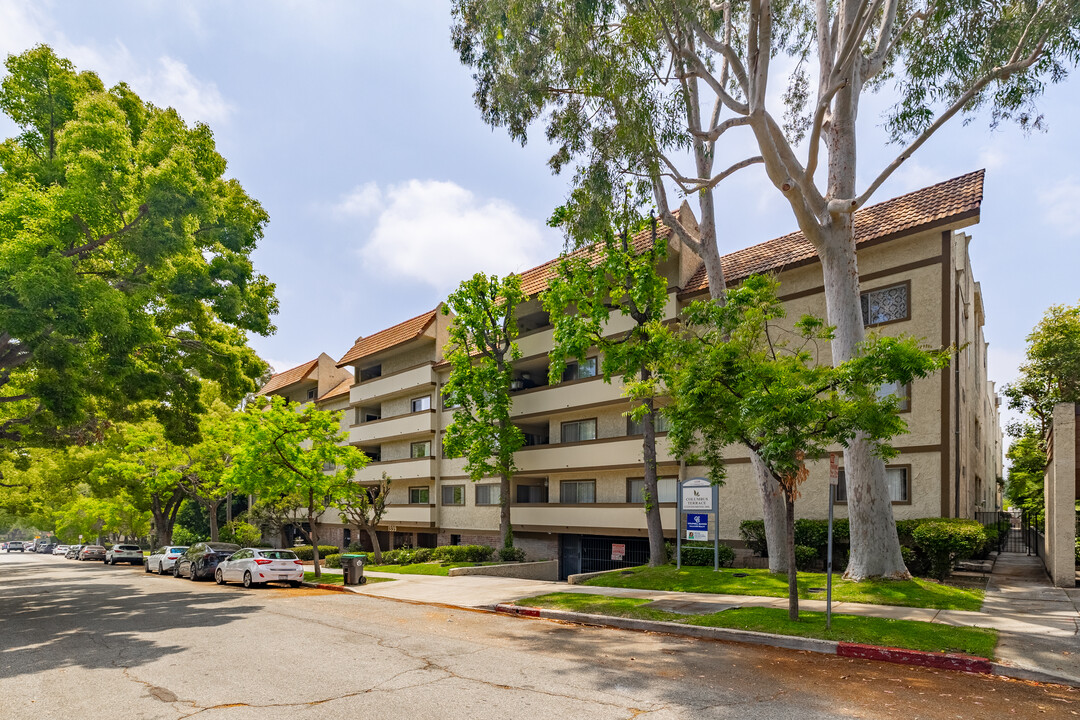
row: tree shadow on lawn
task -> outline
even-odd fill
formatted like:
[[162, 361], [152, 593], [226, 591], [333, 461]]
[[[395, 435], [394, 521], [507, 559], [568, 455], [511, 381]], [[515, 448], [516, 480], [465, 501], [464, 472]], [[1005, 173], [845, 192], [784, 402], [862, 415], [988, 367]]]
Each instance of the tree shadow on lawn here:
[[257, 605], [222, 605], [243, 593], [236, 589], [206, 593], [204, 588], [191, 588], [190, 581], [153, 577], [145, 580], [170, 583], [169, 592], [147, 592], [128, 583], [142, 581], [142, 572], [120, 576], [118, 584], [94, 582], [99, 574], [118, 572], [95, 562], [91, 567], [71, 561], [71, 568], [86, 578], [51, 578], [40, 566], [5, 567], [0, 575], [0, 680], [62, 667], [105, 668], [137, 666], [189, 648], [164, 644], [137, 635], [185, 628], [202, 636], [260, 609]]

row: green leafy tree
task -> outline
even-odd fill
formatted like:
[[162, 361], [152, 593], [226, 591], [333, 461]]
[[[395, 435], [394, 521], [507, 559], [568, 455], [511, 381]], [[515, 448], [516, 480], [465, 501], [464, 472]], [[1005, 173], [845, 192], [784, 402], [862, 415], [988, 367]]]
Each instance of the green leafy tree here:
[[1005, 455], [1010, 463], [1007, 477], [1006, 498], [1013, 507], [1017, 507], [1034, 514], [1044, 513], [1044, 483], [1047, 455], [1042, 438], [1034, 432], [1028, 432], [1013, 441]]
[[383, 471], [378, 484], [353, 484], [356, 486], [347, 488], [348, 492], [338, 497], [336, 504], [341, 511], [340, 516], [342, 522], [355, 524], [359, 529], [367, 533], [372, 544], [375, 563], [382, 564], [382, 552], [376, 529], [385, 513], [392, 479]]
[[783, 490], [786, 510], [789, 611], [792, 620], [798, 617], [794, 530], [794, 509], [800, 485], [807, 477], [806, 460], [824, 458], [831, 447], [847, 445], [860, 435], [870, 438], [879, 458], [896, 456], [888, 440], [906, 431], [895, 396], [878, 397], [878, 390], [884, 382], [906, 382], [926, 376], [948, 363], [949, 350], [925, 352], [914, 338], [870, 338], [855, 358], [833, 366], [817, 362], [817, 344], [832, 339], [833, 330], [816, 317], [803, 316], [790, 331], [779, 325], [785, 316], [784, 306], [777, 298], [775, 280], [753, 275], [730, 294], [724, 307], [707, 301], [692, 304], [686, 311], [687, 332], [672, 334], [675, 362], [668, 379], [674, 403], [665, 410], [671, 420], [671, 440], [676, 453], [698, 457], [708, 465], [713, 482], [722, 482], [725, 475], [724, 451], [733, 443], [740, 442], [755, 452]]
[[500, 477], [500, 534], [505, 548], [513, 547], [510, 507], [511, 480], [515, 470], [514, 455], [524, 444], [524, 433], [511, 422], [513, 363], [521, 357], [515, 338], [519, 335], [514, 309], [528, 298], [521, 288], [520, 277], [511, 275], [503, 279], [479, 273], [462, 282], [443, 307], [443, 314], [454, 316], [445, 353], [452, 370], [443, 390], [447, 405], [454, 408], [452, 421], [446, 430], [444, 445], [448, 457], [464, 457], [466, 471], [474, 482], [486, 477]]
[[[629, 385], [635, 405], [629, 416], [642, 423], [644, 505], [650, 548], [650, 565], [657, 566], [667, 561], [658, 497], [656, 429], [660, 411], [656, 401], [660, 391], [650, 369], [663, 364], [668, 348], [664, 335], [658, 337], [652, 330], [664, 320], [668, 297], [666, 278], [659, 273], [658, 266], [666, 257], [667, 240], [657, 239], [655, 218], [651, 226], [631, 240], [628, 227], [616, 236], [609, 224], [607, 233], [582, 250], [563, 256], [558, 263], [558, 273], [543, 296], [543, 303], [553, 323], [553, 349], [550, 355], [550, 382], [555, 383], [561, 379], [568, 358], [584, 359], [592, 347], [601, 351], [600, 367], [605, 382], [632, 377], [638, 381]], [[630, 319], [633, 324], [629, 330], [612, 335], [608, 327], [613, 317]]]
[[[714, 299], [722, 299], [724, 284], [713, 190], [742, 169], [761, 165], [772, 185], [788, 202], [800, 230], [821, 257], [833, 360], [839, 364], [855, 357], [865, 337], [861, 315], [853, 214], [938, 130], [957, 116], [988, 110], [992, 125], [1013, 120], [1026, 130], [1043, 127], [1035, 102], [1049, 84], [1062, 81], [1080, 58], [1080, 5], [1070, 0], [935, 1], [875, 0], [714, 2], [710, 0], [575, 2], [567, 0], [454, 0], [452, 39], [463, 63], [475, 69], [475, 99], [485, 119], [523, 143], [540, 120], [556, 149], [549, 163], [556, 172], [576, 163], [574, 188], [586, 190], [595, 201], [582, 207], [612, 206], [619, 177], [637, 178], [652, 191], [663, 222], [703, 259]], [[856, 579], [904, 573], [882, 462], [869, 438], [856, 437], [844, 451], [850, 486], [851, 550], [849, 572]], [[887, 88], [896, 101], [883, 116], [884, 140], [902, 145], [896, 156], [860, 188], [856, 174], [856, 146], [873, 125], [855, 123], [863, 95]], [[667, 198], [670, 188], [698, 200], [698, 224], [675, 212]], [[731, 157], [731, 164], [716, 170], [715, 157]], [[792, 62], [772, 63], [780, 55], [790, 56]], [[781, 103], [766, 104], [782, 90]]]
[[350, 487], [359, 485], [352, 480], [355, 472], [367, 465], [368, 459], [359, 449], [346, 443], [347, 436], [341, 429], [341, 412], [320, 411], [313, 402], [298, 408], [279, 396], [267, 398], [262, 408], [254, 408], [243, 416], [243, 424], [227, 484], [248, 493], [268, 497], [295, 495], [302, 497], [313, 551], [315, 577], [321, 577], [319, 550], [319, 517], [333, 506], [334, 499], [348, 493]]
[[106, 90], [94, 72], [81, 71], [43, 45], [6, 60], [7, 75], [0, 84], [0, 107], [19, 128], [19, 134], [0, 143], [0, 437], [0, 449], [91, 440], [100, 436], [101, 418], [121, 419], [145, 400], [173, 441], [197, 440], [197, 416], [203, 412], [199, 379], [215, 379], [229, 404], [254, 390], [267, 367], [246, 344], [247, 333], [268, 334], [274, 330], [269, 318], [277, 309], [273, 285], [254, 270], [250, 259], [269, 217], [235, 180], [225, 177], [226, 161], [216, 150], [210, 127], [186, 124], [175, 111], [147, 104], [123, 83]]
[[246, 427], [243, 415], [227, 407], [219, 400], [212, 400], [208, 411], [200, 420], [199, 428], [200, 442], [183, 450], [189, 459], [181, 474], [181, 484], [185, 491], [206, 509], [209, 520], [209, 533], [212, 541], [219, 540], [219, 507], [230, 500], [235, 488], [230, 470], [233, 464]]
[[247, 521], [259, 528], [264, 536], [278, 537], [279, 547], [287, 547], [291, 544], [286, 530], [296, 524], [296, 519], [305, 503], [305, 499], [293, 491], [292, 493], [280, 493], [271, 497], [263, 496], [258, 498], [247, 513]]

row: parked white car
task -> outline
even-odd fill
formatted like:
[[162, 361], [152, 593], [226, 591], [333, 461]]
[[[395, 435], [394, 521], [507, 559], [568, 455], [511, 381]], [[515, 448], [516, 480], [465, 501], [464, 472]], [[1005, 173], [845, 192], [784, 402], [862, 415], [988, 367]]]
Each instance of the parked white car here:
[[303, 579], [304, 569], [301, 561], [291, 550], [242, 548], [218, 564], [215, 574], [215, 580], [220, 586], [229, 582], [242, 582], [246, 588], [271, 582], [287, 582], [293, 587], [298, 587]]
[[70, 546], [66, 545], [58, 545], [53, 551], [52, 555], [57, 555], [62, 557], [65, 556]]
[[159, 574], [171, 573], [173, 567], [176, 561], [188, 548], [188, 546], [167, 546], [158, 549], [147, 558], [145, 565], [145, 573], [156, 572]]
[[143, 564], [144, 555], [142, 550], [138, 545], [130, 544], [116, 544], [106, 551], [106, 555], [104, 560], [105, 564], [114, 565], [120, 563]]

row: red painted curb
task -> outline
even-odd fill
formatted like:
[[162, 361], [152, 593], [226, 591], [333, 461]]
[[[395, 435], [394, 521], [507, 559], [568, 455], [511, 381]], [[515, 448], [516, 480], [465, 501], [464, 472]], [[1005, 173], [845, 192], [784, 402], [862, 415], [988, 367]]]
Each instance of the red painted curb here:
[[302, 582], [304, 586], [319, 589], [341, 592], [352, 592], [340, 585], [323, 584], [306, 582]]
[[837, 656], [875, 660], [900, 664], [921, 666], [983, 674], [991, 674], [993, 664], [987, 659], [960, 654], [927, 652], [844, 642], [839, 642], [837, 648]]
[[536, 608], [502, 604], [495, 606], [495, 611], [499, 613], [538, 618], [540, 617], [540, 609]]

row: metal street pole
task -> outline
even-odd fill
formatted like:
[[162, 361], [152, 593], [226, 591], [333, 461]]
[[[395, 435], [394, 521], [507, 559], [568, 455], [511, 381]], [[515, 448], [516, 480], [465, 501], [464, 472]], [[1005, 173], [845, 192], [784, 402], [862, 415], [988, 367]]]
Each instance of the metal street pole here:
[[682, 529], [683, 507], [682, 482], [681, 477], [677, 482], [677, 505], [678, 509], [676, 523], [677, 548], [676, 546], [677, 570], [681, 570], [681, 547]]

